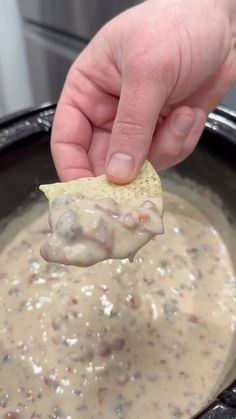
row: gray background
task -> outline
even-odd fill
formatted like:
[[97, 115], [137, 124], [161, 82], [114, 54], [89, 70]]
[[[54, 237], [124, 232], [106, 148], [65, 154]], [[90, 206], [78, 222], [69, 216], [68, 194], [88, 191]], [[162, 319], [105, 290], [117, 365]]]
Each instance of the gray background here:
[[[79, 54], [99, 28], [107, 21], [126, 8], [141, 2], [141, 0], [22, 0], [7, 0], [1, 10], [0, 19], [0, 107], [0, 117], [32, 106], [37, 106], [43, 103], [57, 101], [68, 70], [75, 57]], [[222, 103], [236, 111], [236, 85]]]

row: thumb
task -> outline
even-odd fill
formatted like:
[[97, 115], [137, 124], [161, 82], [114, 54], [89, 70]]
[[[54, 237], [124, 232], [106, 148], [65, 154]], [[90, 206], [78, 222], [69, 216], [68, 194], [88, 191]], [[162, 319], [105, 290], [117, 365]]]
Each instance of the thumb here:
[[106, 174], [109, 180], [115, 183], [122, 184], [129, 183], [135, 178], [148, 154], [151, 143], [160, 111], [165, 101], [163, 83], [158, 83], [156, 79], [145, 71], [140, 74], [132, 74], [125, 76], [122, 82], [121, 93], [116, 115], [113, 126], [106, 158]]

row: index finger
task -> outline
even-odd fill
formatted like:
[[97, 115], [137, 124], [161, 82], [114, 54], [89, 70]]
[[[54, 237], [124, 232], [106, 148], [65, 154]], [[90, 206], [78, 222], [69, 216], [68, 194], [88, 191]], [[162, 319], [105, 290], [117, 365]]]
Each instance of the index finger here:
[[82, 177], [90, 177], [94, 175], [91, 167], [87, 153], [92, 139], [92, 128], [89, 120], [71, 99], [65, 89], [60, 100], [59, 101], [54, 120], [51, 139], [51, 150], [55, 166], [61, 181], [67, 181], [76, 179]]

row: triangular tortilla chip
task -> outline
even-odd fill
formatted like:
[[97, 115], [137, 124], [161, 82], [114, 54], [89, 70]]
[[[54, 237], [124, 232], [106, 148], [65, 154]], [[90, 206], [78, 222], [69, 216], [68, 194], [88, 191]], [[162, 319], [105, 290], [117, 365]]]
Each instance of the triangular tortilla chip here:
[[43, 191], [50, 202], [60, 195], [67, 194], [80, 194], [88, 198], [95, 199], [100, 199], [106, 197], [110, 197], [119, 203], [126, 203], [130, 201], [151, 199], [152, 198], [162, 198], [162, 188], [160, 179], [152, 165], [147, 160], [138, 175], [132, 182], [126, 185], [119, 185], [109, 182], [105, 175], [89, 178], [82, 178], [74, 181], [44, 185], [40, 185], [40, 190]]

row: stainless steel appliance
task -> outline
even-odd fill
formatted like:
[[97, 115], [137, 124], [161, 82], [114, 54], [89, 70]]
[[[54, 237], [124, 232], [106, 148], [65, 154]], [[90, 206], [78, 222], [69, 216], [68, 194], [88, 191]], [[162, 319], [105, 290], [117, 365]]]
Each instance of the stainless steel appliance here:
[[34, 103], [36, 105], [46, 101], [55, 102], [58, 98], [68, 70], [73, 61], [86, 45], [99, 28], [110, 19], [127, 8], [141, 2], [137, 0], [100, 0], [99, 1], [90, 0], [18, 0], [23, 22], [25, 42]]
[[[31, 81], [33, 101], [36, 106], [46, 101], [57, 101], [68, 70], [75, 57], [80, 53], [92, 37], [103, 24], [122, 11], [130, 7], [142, 2], [141, 0], [34, 0], [18, 0], [23, 22], [26, 47], [29, 70]], [[222, 104], [236, 110], [236, 86], [225, 99]]]

